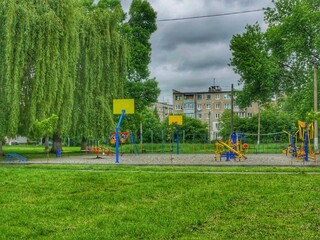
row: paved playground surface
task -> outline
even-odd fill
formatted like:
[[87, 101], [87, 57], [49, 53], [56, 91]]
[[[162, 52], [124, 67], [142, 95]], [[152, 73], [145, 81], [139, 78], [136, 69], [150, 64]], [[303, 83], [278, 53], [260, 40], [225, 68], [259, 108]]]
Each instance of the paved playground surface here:
[[[298, 161], [292, 157], [280, 154], [250, 154], [246, 155], [247, 159], [225, 161], [227, 159], [215, 160], [213, 154], [141, 154], [137, 155], [131, 154], [124, 154], [123, 156], [119, 156], [119, 164], [122, 165], [200, 165], [209, 166], [207, 165], [238, 166], [249, 166], [253, 165], [270, 166], [320, 166], [320, 157], [319, 155], [317, 161], [309, 160], [311, 161]], [[29, 159], [27, 163], [36, 164], [104, 164], [115, 165], [115, 155], [109, 156], [101, 155], [97, 156], [92, 154], [87, 154], [80, 156], [66, 156], [57, 158]]]

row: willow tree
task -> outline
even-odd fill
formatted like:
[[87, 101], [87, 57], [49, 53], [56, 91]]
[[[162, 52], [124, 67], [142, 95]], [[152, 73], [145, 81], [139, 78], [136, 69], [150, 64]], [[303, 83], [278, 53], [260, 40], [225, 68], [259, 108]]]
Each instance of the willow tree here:
[[[1, 55], [0, 64], [0, 139], [2, 139], [6, 136], [11, 136], [15, 135], [18, 129], [20, 110], [20, 88], [23, 77], [23, 71], [25, 63], [27, 46], [23, 44], [23, 39], [27, 36], [26, 32], [28, 31], [30, 19], [29, 18], [28, 13], [22, 5], [18, 5], [13, 1], [9, 1], [1, 0], [0, 5], [0, 54]], [[2, 141], [0, 141], [0, 154], [3, 155], [2, 146]]]
[[112, 114], [112, 99], [123, 97], [123, 90], [127, 74], [128, 57], [127, 40], [119, 32], [118, 28], [122, 18], [121, 10], [120, 12], [103, 7], [90, 5], [90, 8], [83, 8], [83, 14], [80, 23], [80, 54], [77, 68], [78, 70], [77, 74], [73, 124], [74, 134], [82, 137], [82, 148], [86, 147], [87, 138], [96, 139], [106, 138], [109, 132], [113, 130], [114, 124]]
[[19, 133], [27, 135], [35, 121], [41, 121], [55, 113], [59, 118], [55, 127], [55, 133], [60, 134], [68, 131], [71, 124], [71, 115], [73, 107], [76, 64], [79, 52], [78, 21], [79, 13], [76, 0], [50, 0], [44, 1], [36, 0], [30, 1], [0, 0], [0, 18], [1, 22], [0, 31], [1, 36], [0, 47], [1, 60], [0, 65], [0, 83], [2, 87], [0, 91], [0, 109], [1, 113], [0, 122], [0, 136], [11, 136]]

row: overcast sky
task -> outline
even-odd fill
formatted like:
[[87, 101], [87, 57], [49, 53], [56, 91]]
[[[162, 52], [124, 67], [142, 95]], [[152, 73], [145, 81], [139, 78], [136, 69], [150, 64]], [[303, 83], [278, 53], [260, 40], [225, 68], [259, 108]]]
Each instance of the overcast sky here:
[[[263, 26], [263, 11], [243, 14], [179, 21], [157, 22], [157, 31], [153, 34], [151, 39], [152, 47], [152, 61], [150, 65], [151, 77], [156, 77], [161, 91], [159, 101], [172, 103], [172, 89], [184, 92], [199, 91], [207, 91], [209, 86], [216, 84], [220, 86], [224, 90], [230, 89], [232, 83], [238, 88], [237, 82], [239, 78], [228, 65], [230, 61], [231, 55], [229, 48], [230, 41], [233, 35], [243, 33], [247, 24], [253, 24], [258, 21]], [[273, 6], [270, 0], [148, 0], [157, 14], [157, 20], [219, 14], [260, 9]], [[132, 0], [121, 0], [124, 11], [127, 13]]]

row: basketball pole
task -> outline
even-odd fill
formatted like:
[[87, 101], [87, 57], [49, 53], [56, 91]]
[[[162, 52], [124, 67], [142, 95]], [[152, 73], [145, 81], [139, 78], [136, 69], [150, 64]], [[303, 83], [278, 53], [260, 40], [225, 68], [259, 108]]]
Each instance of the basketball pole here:
[[116, 162], [114, 163], [118, 164], [119, 162], [119, 132], [120, 126], [124, 117], [125, 114], [125, 110], [122, 110], [122, 114], [121, 115], [118, 123], [116, 129]]

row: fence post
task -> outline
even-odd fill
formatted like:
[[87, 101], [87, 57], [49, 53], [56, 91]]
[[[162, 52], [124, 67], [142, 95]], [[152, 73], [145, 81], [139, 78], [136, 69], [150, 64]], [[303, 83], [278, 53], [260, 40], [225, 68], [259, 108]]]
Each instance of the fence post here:
[[151, 142], [152, 154], [153, 152], [153, 130], [151, 130]]
[[164, 130], [162, 130], [162, 152], [164, 152]]

